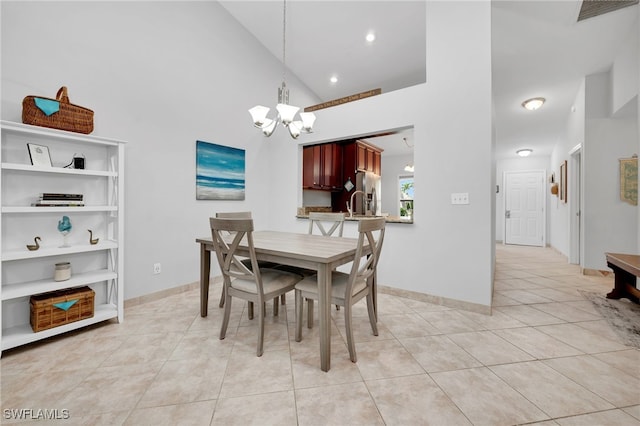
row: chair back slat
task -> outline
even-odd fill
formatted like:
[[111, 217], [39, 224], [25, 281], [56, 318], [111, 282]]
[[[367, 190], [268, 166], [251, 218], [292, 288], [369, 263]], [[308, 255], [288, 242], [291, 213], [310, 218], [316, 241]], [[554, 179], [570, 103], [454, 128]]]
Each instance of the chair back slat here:
[[[354, 285], [357, 282], [367, 280], [376, 273], [378, 263], [384, 239], [385, 229], [386, 222], [384, 218], [377, 218], [373, 219], [363, 219], [359, 221], [358, 228], [359, 234], [355, 257], [348, 281], [346, 292], [346, 297], [350, 298], [352, 294]], [[371, 253], [365, 255], [365, 247], [371, 247]]]
[[[253, 219], [232, 219], [210, 218], [210, 223], [212, 234], [213, 246], [216, 253], [221, 271], [226, 281], [232, 277], [247, 280], [255, 281], [261, 288], [260, 272], [256, 259], [252, 233], [253, 229]], [[244, 257], [237, 254], [238, 248], [243, 240], [246, 240], [252, 265], [251, 270], [242, 263], [240, 257]], [[233, 236], [232, 242], [228, 243], [229, 236]]]
[[[337, 229], [337, 236], [342, 237], [345, 218], [344, 214], [340, 213], [310, 212], [309, 217], [310, 222], [309, 227], [309, 234], [313, 234], [314, 225], [317, 227], [323, 236], [333, 236]], [[327, 230], [325, 226], [331, 226]]]

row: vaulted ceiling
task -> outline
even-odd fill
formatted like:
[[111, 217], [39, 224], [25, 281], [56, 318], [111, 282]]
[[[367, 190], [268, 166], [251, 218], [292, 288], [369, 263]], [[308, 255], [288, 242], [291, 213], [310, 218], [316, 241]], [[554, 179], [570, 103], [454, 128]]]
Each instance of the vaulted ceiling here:
[[[561, 135], [582, 77], [609, 69], [618, 49], [638, 23], [638, 4], [619, 9], [577, 22], [582, 1], [566, 0], [548, 1], [538, 0], [502, 1], [492, 1], [492, 69], [497, 143], [496, 154], [497, 158], [514, 157], [516, 149], [523, 147], [534, 148], [534, 155], [548, 155]], [[426, 82], [426, 20], [428, 1], [335, 1], [289, 0], [287, 4], [286, 62], [289, 72], [294, 74], [324, 102], [376, 88], [386, 92]], [[282, 59], [283, 1], [221, 1], [222, 5], [278, 59]], [[548, 100], [542, 109], [532, 112], [524, 110], [521, 104], [526, 98], [543, 96]], [[368, 43], [364, 36], [371, 31], [375, 33], [376, 40]], [[329, 82], [332, 75], [339, 80], [335, 83]]]

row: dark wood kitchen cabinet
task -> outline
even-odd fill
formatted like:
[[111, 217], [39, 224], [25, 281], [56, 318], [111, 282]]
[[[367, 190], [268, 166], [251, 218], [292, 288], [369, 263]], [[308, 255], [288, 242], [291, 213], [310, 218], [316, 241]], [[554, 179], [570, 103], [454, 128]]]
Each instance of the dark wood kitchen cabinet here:
[[381, 175], [381, 157], [382, 149], [361, 141], [355, 141], [344, 145], [344, 151], [345, 165], [343, 173], [350, 173], [356, 171], [366, 171], [371, 172], [377, 175]]
[[339, 191], [342, 187], [342, 146], [334, 143], [309, 146], [303, 148], [303, 189], [311, 189], [333, 191]]

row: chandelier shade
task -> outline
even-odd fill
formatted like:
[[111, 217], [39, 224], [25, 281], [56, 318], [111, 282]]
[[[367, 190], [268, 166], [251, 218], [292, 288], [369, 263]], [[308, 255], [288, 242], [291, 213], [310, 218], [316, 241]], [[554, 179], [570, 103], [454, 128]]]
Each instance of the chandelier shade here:
[[315, 114], [302, 112], [299, 115], [300, 119], [296, 121], [296, 115], [301, 108], [289, 104], [289, 92], [286, 86], [285, 78], [286, 74], [286, 0], [284, 0], [283, 13], [283, 80], [281, 86], [278, 90], [278, 103], [276, 107], [277, 115], [275, 119], [267, 118], [270, 108], [260, 105], [256, 106], [248, 110], [251, 116], [255, 127], [261, 129], [264, 135], [268, 137], [272, 135], [279, 123], [288, 129], [290, 134], [293, 139], [297, 139], [302, 132], [310, 134], [313, 130], [313, 126], [316, 118]]

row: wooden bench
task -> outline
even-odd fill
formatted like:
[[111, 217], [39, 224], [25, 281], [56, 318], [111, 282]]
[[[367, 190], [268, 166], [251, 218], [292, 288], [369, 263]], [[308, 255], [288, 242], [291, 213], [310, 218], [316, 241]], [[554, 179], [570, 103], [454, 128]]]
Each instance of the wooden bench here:
[[605, 253], [608, 266], [614, 271], [614, 287], [612, 291], [606, 295], [607, 298], [614, 299], [626, 298], [638, 304], [640, 300], [640, 292], [637, 287], [636, 278], [640, 276], [640, 255], [623, 254], [615, 253]]

